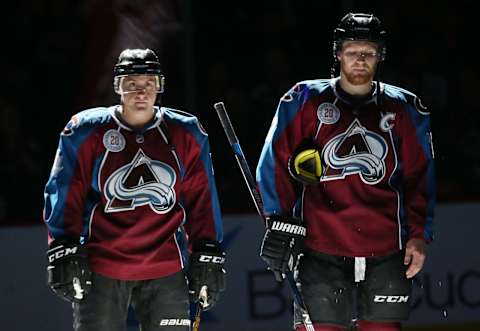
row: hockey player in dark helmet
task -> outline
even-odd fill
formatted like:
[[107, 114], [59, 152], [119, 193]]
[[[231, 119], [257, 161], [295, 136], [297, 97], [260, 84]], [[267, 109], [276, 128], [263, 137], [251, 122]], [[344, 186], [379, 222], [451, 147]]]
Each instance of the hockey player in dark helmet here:
[[158, 58], [152, 50], [148, 49], [126, 49], [119, 55], [118, 60], [114, 68], [114, 89], [117, 94], [122, 94], [121, 78], [123, 78], [129, 75], [150, 75], [154, 76], [156, 85], [155, 85], [157, 93], [163, 93], [164, 85], [164, 78]]
[[[433, 239], [432, 226], [435, 201], [435, 182], [430, 114], [416, 95], [406, 90], [374, 79], [380, 63], [386, 58], [386, 32], [379, 18], [371, 14], [348, 13], [340, 21], [333, 34], [334, 67], [339, 66], [339, 77], [301, 81], [295, 84], [280, 100], [257, 167], [257, 182], [264, 204], [264, 213], [269, 221], [262, 243], [260, 255], [276, 275], [294, 271], [297, 276], [304, 302], [316, 331], [344, 331], [355, 321], [357, 331], [397, 331], [401, 329], [401, 321], [408, 320], [411, 304], [412, 280], [422, 268], [426, 257], [426, 247]], [[295, 328], [300, 331], [309, 328], [300, 309], [295, 307]], [[305, 231], [292, 233], [289, 229], [303, 227]]]
[[44, 216], [49, 236], [48, 263], [48, 285], [57, 295], [73, 304], [73, 329], [77, 331], [125, 331], [128, 309], [131, 304], [142, 331], [190, 331], [190, 300], [197, 301], [201, 311], [214, 307], [225, 288], [225, 254], [222, 248], [223, 230], [207, 134], [196, 117], [185, 112], [162, 106], [156, 106], [155, 102], [164, 89], [164, 79], [157, 56], [151, 49], [125, 49], [119, 56], [114, 69], [114, 91], [120, 95], [120, 105], [88, 109], [74, 115], [61, 134], [53, 169], [45, 188], [45, 203]]
[[127, 118], [134, 122], [139, 121], [140, 125], [146, 122], [144, 117], [152, 117], [154, 106], [159, 94], [163, 93], [165, 80], [161, 70], [159, 61], [155, 53], [149, 49], [126, 49], [119, 55], [117, 63], [114, 68], [114, 91], [121, 96], [122, 108], [122, 116]]
[[[338, 63], [337, 55], [342, 49], [343, 43], [347, 41], [364, 41], [374, 43], [377, 49], [377, 57], [379, 61], [385, 61], [386, 51], [386, 32], [378, 18], [371, 14], [353, 13], [349, 13], [343, 17], [338, 25], [338, 27], [334, 29], [333, 44], [333, 50], [334, 64]], [[334, 76], [334, 68], [332, 68], [332, 73]]]

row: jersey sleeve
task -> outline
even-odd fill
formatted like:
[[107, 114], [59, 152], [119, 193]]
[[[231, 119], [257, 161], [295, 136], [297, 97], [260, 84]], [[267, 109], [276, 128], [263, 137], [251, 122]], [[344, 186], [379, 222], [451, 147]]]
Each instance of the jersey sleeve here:
[[92, 177], [91, 170], [91, 161], [93, 156], [90, 147], [85, 143], [91, 136], [91, 129], [85, 128], [77, 127], [75, 118], [72, 119], [60, 135], [59, 142], [54, 162], [44, 192], [44, 221], [47, 227], [50, 240], [62, 237], [81, 238], [86, 221], [83, 214], [85, 201]]
[[422, 238], [429, 242], [433, 240], [433, 223], [435, 199], [435, 183], [434, 156], [432, 136], [430, 121], [430, 114], [421, 104], [420, 100], [415, 96], [415, 102], [406, 106], [405, 118], [402, 124], [402, 143], [400, 153], [402, 168], [402, 172], [404, 195], [405, 216], [408, 226], [408, 238]]
[[315, 112], [309, 99], [310, 91], [307, 86], [300, 84], [296, 84], [281, 98], [277, 108], [264, 144], [256, 171], [256, 179], [258, 186], [264, 205], [264, 211], [265, 215], [277, 214], [291, 214], [298, 199], [298, 195], [296, 191], [296, 186], [291, 177], [288, 170], [288, 161], [294, 151], [303, 140], [312, 135], [313, 130], [312, 127], [316, 123]]
[[186, 221], [184, 227], [188, 237], [190, 246], [195, 241], [204, 239], [215, 240], [219, 242], [223, 241], [223, 228], [219, 200], [215, 180], [208, 136], [201, 126], [197, 119], [195, 119], [195, 125], [189, 126], [187, 135], [183, 149], [185, 168], [185, 173], [182, 185], [181, 201], [186, 211]]

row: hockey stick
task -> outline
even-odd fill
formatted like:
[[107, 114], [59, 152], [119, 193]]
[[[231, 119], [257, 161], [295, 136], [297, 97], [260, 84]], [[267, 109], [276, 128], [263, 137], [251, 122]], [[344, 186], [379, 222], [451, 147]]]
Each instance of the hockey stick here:
[[[253, 200], [258, 213], [265, 222], [266, 218], [263, 212], [263, 202], [247, 162], [240, 145], [239, 140], [235, 132], [232, 124], [228, 116], [225, 106], [223, 102], [213, 104], [219, 118], [228, 140], [234, 152], [234, 155], [236, 159], [249, 190], [251, 196]], [[292, 271], [288, 271], [286, 274], [286, 279], [293, 295], [293, 299], [301, 311], [302, 321], [307, 331], [315, 331], [301, 294], [295, 282]]]
[[207, 303], [207, 286], [205, 285], [201, 288], [198, 299], [198, 303], [194, 321], [192, 331], [198, 331], [199, 329], [201, 318], [201, 313], [205, 304]]

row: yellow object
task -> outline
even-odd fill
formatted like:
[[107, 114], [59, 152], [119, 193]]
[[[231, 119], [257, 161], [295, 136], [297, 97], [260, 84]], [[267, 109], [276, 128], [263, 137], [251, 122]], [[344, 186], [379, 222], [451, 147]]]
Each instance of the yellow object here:
[[318, 182], [322, 174], [322, 167], [320, 155], [318, 150], [314, 149], [307, 149], [297, 154], [294, 159], [294, 163], [295, 175], [300, 177], [306, 179], [307, 181]]

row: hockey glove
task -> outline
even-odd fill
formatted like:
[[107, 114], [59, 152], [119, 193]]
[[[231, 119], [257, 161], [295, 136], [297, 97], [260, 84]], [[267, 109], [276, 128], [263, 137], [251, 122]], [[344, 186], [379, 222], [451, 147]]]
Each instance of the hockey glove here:
[[260, 254], [261, 258], [267, 263], [268, 267], [272, 270], [277, 281], [282, 281], [287, 271], [293, 271], [296, 266], [299, 254], [303, 251], [303, 243], [306, 236], [306, 228], [301, 223], [301, 219], [285, 216], [273, 215], [266, 218], [267, 228], [262, 243]]
[[72, 302], [78, 302], [85, 298], [91, 287], [91, 273], [88, 264], [87, 252], [85, 247], [73, 241], [65, 240], [55, 240], [49, 246], [47, 253], [48, 260], [47, 275], [47, 283], [53, 292], [63, 299]]
[[[225, 253], [220, 247], [218, 242], [214, 241], [202, 241], [194, 244], [190, 258], [188, 274], [189, 284], [189, 291], [193, 301], [201, 300], [202, 310], [207, 310], [213, 307], [219, 299], [226, 286], [226, 272], [223, 267], [225, 262]], [[202, 292], [207, 294], [202, 294]]]

